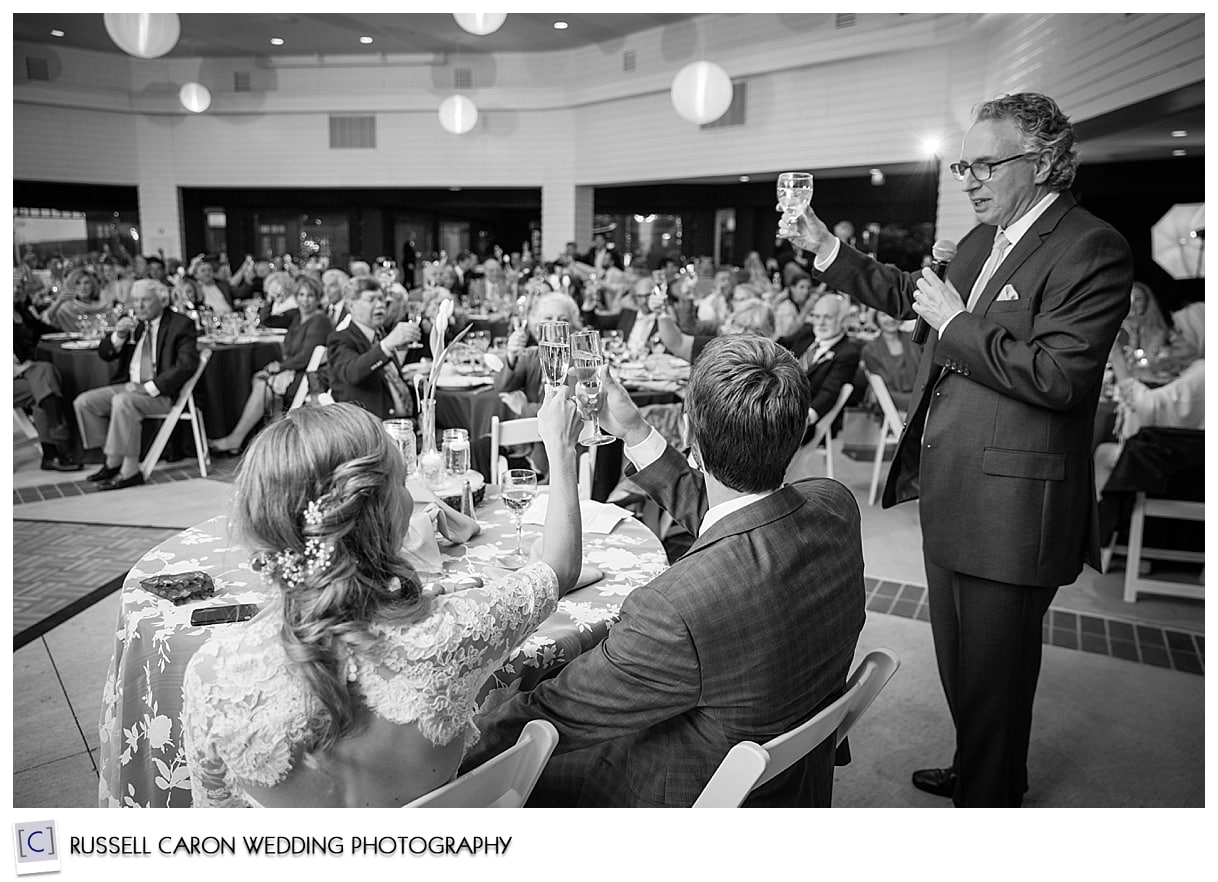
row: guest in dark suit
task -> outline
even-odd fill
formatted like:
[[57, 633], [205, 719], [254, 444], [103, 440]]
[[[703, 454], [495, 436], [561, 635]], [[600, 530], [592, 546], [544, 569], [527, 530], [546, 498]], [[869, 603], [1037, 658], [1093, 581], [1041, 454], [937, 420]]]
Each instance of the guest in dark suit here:
[[42, 470], [79, 471], [84, 466], [75, 460], [70, 447], [71, 433], [66, 417], [67, 411], [63, 397], [60, 374], [51, 362], [36, 360], [36, 348], [41, 335], [58, 332], [57, 328], [40, 320], [29, 305], [29, 285], [19, 275], [15, 278], [14, 291], [13, 340], [14, 352], [13, 405], [33, 412], [33, 419], [43, 453], [41, 464]]
[[[688, 552], [661, 576], [627, 596], [619, 621], [600, 645], [572, 660], [560, 674], [477, 719], [483, 738], [464, 761], [471, 768], [513, 744], [528, 719], [546, 719], [559, 729], [559, 744], [534, 793], [534, 802], [588, 806], [691, 806], [729, 749], [740, 740], [765, 741], [800, 724], [841, 693], [865, 615], [859, 511], [852, 494], [838, 482], [820, 478], [782, 487], [784, 472], [803, 435], [810, 390], [794, 357], [771, 341], [752, 335], [733, 335], [712, 341], [692, 370], [685, 401], [696, 471], [645, 422], [618, 381], [606, 375], [601, 424], [625, 442], [633, 479], [697, 538]], [[832, 740], [749, 796], [746, 805], [798, 806], [830, 805], [834, 752]], [[807, 544], [792, 543], [793, 536], [807, 537]]]
[[1090, 460], [1092, 428], [1107, 356], [1129, 305], [1133, 266], [1129, 246], [1118, 232], [1077, 205], [1069, 191], [1077, 166], [1072, 126], [1052, 98], [1025, 92], [980, 104], [953, 169], [979, 223], [961, 241], [944, 284], [928, 268], [911, 275], [865, 256], [838, 241], [810, 210], [782, 233], [816, 254], [815, 263], [827, 283], [900, 320], [923, 316], [933, 330], [925, 346], [908, 418], [884, 491], [884, 507], [919, 497], [932, 626], [940, 676], [956, 728], [956, 756], [950, 768], [917, 770], [912, 782], [921, 789], [953, 798], [958, 806], [1019, 806], [1027, 786], [1027, 757], [1034, 694], [1040, 667], [1042, 618], [1059, 586], [1074, 581], [1085, 561], [1099, 567], [1098, 521]]
[[[800, 326], [793, 334], [779, 339], [779, 343], [791, 349], [808, 375], [813, 394], [805, 443], [812, 439], [816, 422], [833, 408], [844, 384], [854, 384], [856, 397], [861, 398], [864, 391], [856, 381], [860, 358], [860, 349], [845, 335], [844, 324], [849, 308], [847, 300], [838, 293], [826, 293], [817, 299], [808, 317], [808, 322]], [[841, 430], [842, 418], [840, 413], [832, 428], [834, 434]]]
[[386, 314], [386, 298], [379, 282], [371, 276], [359, 276], [348, 280], [344, 287], [345, 304], [351, 320], [343, 330], [335, 330], [327, 339], [328, 376], [334, 401], [353, 401], [382, 419], [412, 417], [415, 411], [413, 394], [400, 375], [400, 350], [421, 337], [417, 323], [400, 322], [386, 334], [382, 328]]
[[234, 311], [234, 304], [232, 291], [228, 282], [216, 276], [216, 258], [204, 257], [194, 265], [192, 274], [198, 283], [203, 303], [210, 307], [214, 314], [221, 315]]
[[294, 319], [282, 342], [282, 358], [266, 365], [253, 374], [250, 391], [241, 416], [231, 432], [222, 437], [208, 440], [208, 446], [214, 453], [233, 454], [240, 452], [249, 433], [262, 421], [268, 410], [274, 410], [276, 402], [291, 403], [301, 382], [306, 382], [305, 370], [316, 346], [325, 346], [333, 328], [323, 306], [325, 297], [321, 282], [313, 277], [301, 275], [294, 283], [297, 308]]
[[602, 273], [611, 268], [623, 269], [623, 259], [616, 249], [610, 247], [604, 234], [598, 233], [593, 236], [593, 247], [583, 256], [582, 261]]
[[105, 465], [87, 479], [98, 482], [101, 490], [121, 489], [145, 483], [140, 468], [141, 427], [144, 416], [168, 414], [180, 390], [199, 367], [195, 322], [166, 308], [170, 291], [159, 281], [148, 279], [134, 282], [130, 301], [135, 317], [124, 316], [118, 320], [115, 331], [101, 340], [97, 352], [103, 360], [114, 362], [113, 384], [87, 391], [75, 397], [74, 408], [85, 448], [103, 446]]

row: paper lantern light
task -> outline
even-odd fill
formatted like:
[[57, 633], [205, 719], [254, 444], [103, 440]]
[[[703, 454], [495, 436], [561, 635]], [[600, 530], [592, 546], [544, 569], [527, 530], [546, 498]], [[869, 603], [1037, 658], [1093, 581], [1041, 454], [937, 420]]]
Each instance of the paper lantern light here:
[[461, 28], [470, 33], [480, 36], [488, 35], [498, 30], [504, 23], [507, 17], [506, 13], [493, 12], [495, 13], [453, 13], [453, 17]]
[[454, 95], [444, 99], [439, 108], [439, 118], [444, 129], [454, 134], [464, 134], [473, 129], [477, 122], [478, 116], [478, 108], [472, 100], [462, 95]]
[[211, 93], [203, 84], [192, 82], [183, 85], [179, 92], [180, 101], [185, 109], [194, 113], [201, 113], [207, 110], [211, 102]]
[[698, 61], [687, 65], [678, 72], [672, 83], [671, 92], [672, 103], [680, 116], [690, 122], [701, 125], [712, 122], [722, 116], [730, 106], [733, 94], [732, 82], [726, 71], [718, 65], [708, 61]]
[[142, 58], [154, 58], [164, 55], [173, 49], [180, 37], [180, 19], [176, 13], [104, 13], [104, 24], [107, 32], [115, 44], [127, 54]]

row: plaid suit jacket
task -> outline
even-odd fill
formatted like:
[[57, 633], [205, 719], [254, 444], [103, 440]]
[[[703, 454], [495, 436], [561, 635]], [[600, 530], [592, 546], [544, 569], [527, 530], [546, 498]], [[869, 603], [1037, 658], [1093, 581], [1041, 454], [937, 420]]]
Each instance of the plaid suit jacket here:
[[[801, 723], [841, 692], [865, 617], [859, 510], [851, 492], [835, 481], [814, 478], [785, 488], [718, 521], [664, 574], [628, 595], [618, 622], [599, 646], [572, 661], [556, 676], [478, 719], [484, 735], [464, 764], [470, 768], [511, 745], [528, 719], [547, 719], [558, 728], [560, 744], [537, 790], [556, 802], [616, 806], [690, 806], [730, 748], [741, 740], [765, 741]], [[661, 459], [632, 477], [679, 521], [695, 532], [706, 506], [700, 477], [671, 446]], [[833, 751], [829, 745], [752, 794], [746, 805], [828, 805], [832, 781]]]

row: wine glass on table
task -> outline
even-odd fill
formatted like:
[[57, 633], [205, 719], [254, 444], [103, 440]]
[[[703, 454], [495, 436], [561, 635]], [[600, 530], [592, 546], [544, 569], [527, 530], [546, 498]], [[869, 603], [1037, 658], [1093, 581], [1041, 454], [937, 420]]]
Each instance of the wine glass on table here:
[[502, 498], [513, 520], [516, 532], [516, 545], [515, 552], [501, 555], [498, 559], [499, 565], [506, 569], [518, 569], [524, 566], [527, 560], [522, 547], [522, 518], [537, 493], [537, 473], [529, 469], [513, 469], [504, 472], [500, 489]]
[[776, 188], [779, 207], [783, 210], [782, 223], [786, 230], [793, 232], [798, 219], [810, 205], [813, 193], [813, 177], [810, 173], [794, 172], [784, 172], [779, 175]]
[[591, 436], [579, 438], [579, 443], [589, 447], [612, 443], [616, 438], [601, 431], [598, 415], [601, 380], [600, 371], [604, 364], [604, 358], [601, 349], [599, 336], [596, 331], [581, 331], [570, 335], [572, 369], [576, 378], [575, 401], [580, 417], [591, 424]]
[[551, 321], [538, 324], [538, 351], [543, 377], [544, 384], [548, 386], [557, 386], [563, 383], [567, 370], [570, 366], [570, 324], [565, 321]]

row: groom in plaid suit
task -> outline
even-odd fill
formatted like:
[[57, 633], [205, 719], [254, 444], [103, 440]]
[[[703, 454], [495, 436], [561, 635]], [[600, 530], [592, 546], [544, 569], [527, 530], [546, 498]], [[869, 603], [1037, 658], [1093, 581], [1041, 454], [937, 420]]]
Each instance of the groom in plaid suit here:
[[[762, 743], [802, 723], [841, 694], [865, 615], [859, 510], [852, 494], [835, 480], [813, 479], [782, 487], [784, 472], [803, 435], [811, 396], [807, 378], [792, 354], [766, 338], [733, 334], [711, 341], [692, 370], [685, 402], [692, 465], [647, 424], [616, 379], [606, 375], [601, 424], [623, 440], [633, 479], [697, 538], [688, 552], [661, 576], [627, 596], [620, 619], [600, 645], [573, 660], [556, 676], [477, 719], [483, 738], [467, 755], [463, 768], [472, 768], [514, 743], [528, 719], [547, 719], [559, 730], [559, 743], [529, 805], [626, 806], [691, 806], [732, 745], [747, 739]], [[829, 806], [835, 753], [831, 741], [751, 794], [745, 806]]]

